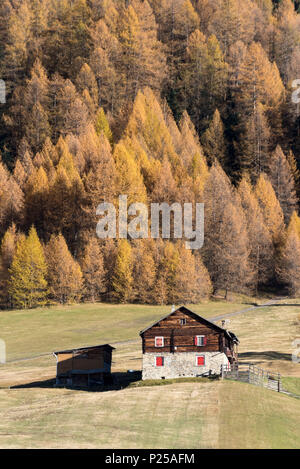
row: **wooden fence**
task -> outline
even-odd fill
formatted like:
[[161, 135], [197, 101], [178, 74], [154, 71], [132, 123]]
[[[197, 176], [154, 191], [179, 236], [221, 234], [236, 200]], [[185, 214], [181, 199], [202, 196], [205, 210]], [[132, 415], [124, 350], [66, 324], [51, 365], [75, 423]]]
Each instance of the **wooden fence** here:
[[255, 385], [264, 387], [278, 392], [282, 391], [281, 381], [281, 377], [279, 373], [275, 373], [271, 371], [263, 369], [254, 365], [235, 364], [230, 366], [222, 366], [222, 378], [231, 379], [246, 382]]

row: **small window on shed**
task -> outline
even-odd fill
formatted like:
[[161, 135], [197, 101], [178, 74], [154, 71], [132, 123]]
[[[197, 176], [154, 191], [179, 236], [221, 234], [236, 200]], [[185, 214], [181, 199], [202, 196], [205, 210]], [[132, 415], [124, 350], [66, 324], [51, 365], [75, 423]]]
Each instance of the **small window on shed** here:
[[159, 366], [164, 366], [164, 357], [160, 356], [157, 356], [156, 359], [156, 364], [157, 368]]
[[207, 343], [207, 338], [203, 335], [197, 335], [199, 336], [195, 336], [195, 341], [194, 339], [195, 346], [205, 346]]
[[186, 325], [186, 319], [185, 318], [181, 318], [180, 321], [180, 325], [183, 325], [181, 326]]
[[196, 356], [196, 366], [205, 366], [205, 356], [203, 355], [199, 356]]
[[155, 347], [164, 347], [164, 337], [155, 337]]

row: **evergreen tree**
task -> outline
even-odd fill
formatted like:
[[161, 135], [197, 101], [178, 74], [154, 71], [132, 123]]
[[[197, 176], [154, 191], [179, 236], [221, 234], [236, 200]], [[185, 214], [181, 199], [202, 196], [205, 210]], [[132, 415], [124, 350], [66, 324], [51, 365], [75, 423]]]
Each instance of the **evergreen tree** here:
[[288, 224], [290, 217], [292, 213], [297, 207], [297, 200], [295, 188], [295, 184], [290, 167], [286, 158], [282, 151], [280, 146], [277, 146], [272, 156], [272, 163], [270, 166], [268, 174], [271, 182], [276, 194], [278, 200], [280, 204], [283, 211], [285, 224]]
[[113, 141], [113, 138], [111, 130], [108, 121], [102, 107], [98, 112], [96, 117], [95, 128], [97, 135], [101, 135], [102, 131], [103, 132], [105, 136], [112, 145]]
[[270, 139], [271, 133], [265, 114], [264, 108], [261, 103], [258, 103], [253, 112], [250, 116], [245, 125], [245, 132], [241, 146], [241, 154], [239, 160], [239, 165], [242, 172], [246, 171], [250, 173], [253, 179], [257, 179], [261, 172], [266, 172], [271, 164], [270, 145]]
[[293, 230], [298, 233], [300, 239], [300, 219], [296, 212], [297, 211], [294, 211], [291, 216], [289, 224], [287, 228], [287, 231]]
[[284, 226], [284, 216], [281, 207], [271, 183], [268, 179], [266, 175], [261, 174], [259, 178], [255, 187], [255, 193], [258, 200], [263, 215], [264, 221], [272, 236], [273, 241], [275, 245], [281, 242]]
[[32, 13], [27, 2], [22, 2], [19, 6], [19, 8], [10, 8], [6, 12], [10, 15], [5, 20], [7, 23], [7, 27], [5, 37], [6, 40], [4, 49], [2, 53], [4, 54], [4, 75], [7, 80], [8, 88], [9, 93], [14, 88], [20, 84], [23, 78], [28, 62], [29, 55], [28, 50], [28, 45], [32, 39], [30, 27], [32, 20]]
[[226, 93], [226, 85], [228, 73], [228, 67], [216, 36], [212, 35], [207, 38], [197, 29], [189, 37], [186, 50], [187, 58], [183, 73], [182, 86], [184, 90], [184, 97], [186, 104], [186, 108], [193, 121], [198, 132], [200, 133], [207, 128], [216, 108], [222, 110]]
[[50, 70], [51, 74], [55, 71], [64, 76], [73, 78], [76, 74], [78, 69], [75, 64], [83, 64], [89, 55], [91, 47], [90, 28], [90, 20], [91, 12], [87, 0], [75, 0], [71, 2], [67, 1], [52, 0], [50, 8], [48, 34], [46, 35], [45, 54], [47, 61], [47, 68]]
[[127, 240], [121, 239], [118, 243], [118, 248], [115, 266], [112, 281], [113, 293], [112, 291], [113, 298], [119, 302], [124, 303], [128, 302], [131, 299], [132, 295], [133, 282], [132, 271], [133, 266], [132, 251], [130, 244]]
[[38, 168], [40, 169], [35, 169], [28, 179], [25, 188], [25, 205], [26, 209], [25, 222], [28, 227], [34, 224], [40, 236], [44, 238], [47, 231], [47, 224], [46, 211], [48, 199], [49, 188], [48, 179], [43, 167]]
[[208, 298], [211, 291], [211, 283], [208, 272], [203, 263], [200, 256], [193, 255], [191, 250], [186, 249], [184, 243], [180, 243], [178, 247], [179, 259], [174, 279], [174, 291], [169, 298], [168, 302], [176, 304], [195, 303]]
[[296, 12], [292, 0], [281, 0], [278, 6], [276, 13], [277, 27], [274, 34], [274, 58], [285, 81], [287, 81], [289, 65], [291, 62], [293, 52], [299, 43], [299, 23], [300, 25], [299, 17]]
[[153, 202], [165, 202], [169, 204], [176, 202], [178, 190], [177, 191], [177, 186], [172, 173], [171, 166], [169, 162], [166, 157], [165, 157], [161, 165], [161, 169], [154, 184], [154, 186], [151, 198]]
[[176, 245], [170, 241], [166, 241], [161, 243], [159, 260], [158, 269], [158, 277], [156, 287], [156, 293], [157, 303], [162, 304], [172, 304], [177, 297], [178, 299], [177, 293], [176, 274], [180, 259], [179, 258], [179, 253]]
[[155, 300], [155, 291], [156, 269], [153, 253], [153, 244], [152, 240], [135, 240], [132, 251], [133, 265], [132, 275], [133, 279], [132, 296], [133, 300], [143, 304], [146, 303], [153, 303]]
[[94, 30], [92, 31], [93, 49], [89, 63], [94, 73], [98, 89], [98, 105], [102, 106], [114, 116], [117, 114], [120, 104], [120, 89], [122, 86], [121, 80], [116, 68], [117, 64], [120, 60], [120, 45], [118, 40], [110, 30], [104, 20], [100, 19], [96, 24]]
[[48, 120], [49, 92], [49, 82], [47, 74], [40, 61], [37, 59], [32, 67], [29, 80], [28, 78], [25, 84], [16, 88], [12, 97], [12, 104], [7, 115], [4, 116], [5, 123], [12, 135], [14, 148], [16, 148], [17, 144], [25, 137], [29, 148], [35, 152], [40, 150], [46, 138], [51, 135], [51, 128]]
[[0, 300], [3, 307], [11, 306], [11, 300], [8, 291], [9, 282], [10, 274], [9, 269], [10, 269], [15, 252], [16, 248], [17, 238], [16, 228], [14, 224], [6, 231], [3, 237], [1, 242], [0, 257]]
[[295, 157], [292, 151], [290, 150], [287, 155], [287, 159], [289, 166], [290, 170], [294, 180], [296, 193], [297, 194], [297, 198], [299, 201], [300, 191], [300, 172], [297, 166], [297, 162]]
[[27, 179], [27, 175], [23, 166], [20, 160], [18, 159], [17, 158], [14, 169], [13, 174], [14, 179], [20, 188], [22, 190]]
[[[154, 16], [150, 7], [147, 1], [144, 2], [134, 2], [124, 9], [119, 17], [118, 30], [118, 38], [121, 49], [120, 60], [116, 68], [122, 77], [123, 87], [123, 96], [130, 99], [135, 97], [139, 89], [145, 86], [149, 86], [154, 89], [159, 89], [162, 81], [165, 75], [165, 60], [161, 45], [157, 38], [157, 29]], [[138, 7], [136, 12], [134, 7], [135, 3]]]
[[245, 0], [247, 1], [240, 2], [236, 0], [221, 0], [216, 2], [216, 10], [211, 22], [211, 29], [218, 38], [224, 51], [226, 57], [228, 56], [230, 47], [239, 40], [240, 40], [247, 44], [253, 40], [255, 35], [255, 21], [258, 21], [258, 13], [253, 6], [252, 2]]
[[[195, 155], [199, 155], [203, 156], [203, 151], [195, 127], [186, 111], [184, 111], [179, 122], [179, 130], [175, 122], [173, 119], [172, 126], [174, 130], [174, 133], [178, 134], [173, 138], [175, 150], [183, 161], [185, 167], [190, 171], [191, 169], [193, 159]], [[171, 132], [169, 123], [169, 125], [170, 134]], [[180, 132], [179, 134], [178, 129]]]
[[76, 85], [78, 90], [82, 95], [86, 90], [91, 98], [92, 104], [92, 110], [95, 112], [97, 106], [99, 101], [98, 94], [98, 88], [95, 76], [92, 70], [89, 65], [85, 63], [82, 67], [76, 79]]
[[23, 193], [19, 186], [12, 175], [9, 172], [5, 166], [0, 159], [0, 233], [4, 233], [9, 226], [10, 226], [12, 222], [19, 222], [22, 220], [23, 212], [22, 214], [23, 204]]
[[103, 256], [101, 252], [98, 240], [96, 238], [92, 238], [87, 244], [84, 251], [83, 255], [80, 261], [82, 271], [84, 279], [85, 291], [85, 298], [93, 302], [101, 299], [103, 294], [105, 291], [105, 273]]
[[238, 192], [244, 212], [246, 220], [250, 251], [249, 258], [254, 275], [253, 280], [253, 288], [257, 294], [257, 292], [260, 286], [268, 283], [274, 276], [274, 251], [271, 233], [270, 232], [266, 225], [257, 199], [252, 188], [248, 177], [244, 176], [241, 181], [238, 188]]
[[205, 158], [199, 154], [196, 154], [193, 159], [192, 164], [192, 174], [194, 190], [195, 198], [195, 202], [204, 202], [203, 193], [207, 178], [209, 174], [208, 166], [207, 166]]
[[205, 132], [202, 137], [202, 141], [203, 149], [209, 163], [212, 164], [216, 159], [225, 171], [228, 167], [226, 151], [226, 143], [224, 135], [224, 128], [219, 111], [216, 109], [214, 113], [213, 118], [208, 128]]
[[58, 152], [62, 151], [57, 168], [56, 172], [49, 186], [49, 195], [47, 199], [47, 208], [46, 213], [48, 232], [57, 234], [61, 231], [68, 243], [74, 254], [76, 252], [78, 235], [82, 225], [84, 216], [83, 209], [85, 198], [85, 193], [84, 186], [76, 167], [75, 168], [73, 157], [69, 152], [66, 146], [61, 143], [60, 150], [58, 147]]
[[84, 157], [86, 161], [86, 173], [83, 179], [85, 194], [82, 208], [84, 219], [81, 228], [86, 230], [95, 232], [95, 229], [97, 221], [96, 210], [98, 205], [102, 202], [108, 202], [112, 203], [115, 201], [116, 193], [116, 165], [111, 153], [111, 149], [107, 139], [99, 140], [95, 141], [95, 147], [91, 147], [91, 134], [89, 134], [88, 140], [85, 145], [86, 153], [84, 151]]
[[48, 275], [47, 275], [49, 287], [50, 295], [53, 300], [63, 304], [80, 300], [83, 292], [83, 278], [81, 269], [79, 264], [72, 256], [62, 234], [52, 235], [49, 242], [46, 247], [46, 256], [48, 268]]
[[47, 267], [42, 247], [34, 227], [29, 230], [28, 238], [24, 236], [19, 239], [9, 272], [10, 274], [8, 290], [13, 306], [19, 308], [30, 308], [46, 304], [47, 294], [47, 282], [46, 278], [47, 272]]
[[205, 186], [204, 194], [206, 218], [205, 227], [205, 242], [202, 249], [203, 259], [211, 278], [215, 290], [221, 289], [225, 289], [227, 295], [227, 290], [237, 291], [246, 290], [251, 282], [253, 276], [253, 272], [249, 259], [250, 251], [245, 216], [239, 200], [233, 191], [229, 180], [219, 165], [213, 165]]
[[146, 202], [146, 191], [141, 173], [137, 163], [131, 153], [121, 141], [115, 148], [114, 155], [116, 170], [116, 176], [117, 190], [119, 194], [123, 194], [128, 196], [128, 204], [138, 202]]
[[284, 284], [288, 291], [289, 295], [296, 297], [299, 295], [300, 289], [300, 241], [299, 236], [296, 230], [292, 226], [287, 233], [285, 242], [283, 247], [281, 248], [277, 263], [276, 273], [279, 281]]
[[208, 300], [212, 292], [213, 288], [209, 273], [203, 262], [202, 258], [199, 252], [194, 252], [195, 262], [196, 275], [197, 289], [197, 301]]

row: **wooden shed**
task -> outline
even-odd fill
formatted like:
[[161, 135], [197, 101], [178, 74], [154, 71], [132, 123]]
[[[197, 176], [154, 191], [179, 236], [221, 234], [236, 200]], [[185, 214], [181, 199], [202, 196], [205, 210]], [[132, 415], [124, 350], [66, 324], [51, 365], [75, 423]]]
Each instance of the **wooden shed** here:
[[57, 362], [56, 385], [62, 385], [73, 386], [88, 387], [94, 384], [103, 384], [111, 378], [111, 372], [112, 352], [115, 348], [105, 343], [104, 345], [92, 346], [54, 352], [53, 353], [56, 358]]
[[234, 333], [222, 328], [182, 306], [140, 332], [142, 340], [143, 356], [143, 379], [150, 379], [204, 376], [208, 374], [219, 374], [223, 366], [230, 368], [231, 364], [237, 361], [237, 346], [239, 342]]

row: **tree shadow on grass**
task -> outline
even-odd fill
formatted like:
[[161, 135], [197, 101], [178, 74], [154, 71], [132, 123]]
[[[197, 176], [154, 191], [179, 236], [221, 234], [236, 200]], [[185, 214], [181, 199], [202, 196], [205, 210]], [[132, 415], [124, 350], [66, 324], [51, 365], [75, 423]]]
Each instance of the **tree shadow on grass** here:
[[56, 385], [56, 380], [55, 378], [27, 383], [22, 384], [9, 387], [12, 389], [48, 388], [49, 389], [58, 388], [56, 389], [62, 388], [74, 390], [79, 390], [87, 392], [103, 392], [115, 390], [121, 390], [129, 386], [132, 382], [140, 381], [142, 376], [142, 372], [138, 370], [139, 371], [127, 372], [118, 372], [112, 373], [110, 377], [107, 379], [103, 385], [94, 384], [89, 387], [80, 386]]
[[243, 364], [252, 364], [255, 359], [255, 363], [259, 363], [263, 362], [267, 360], [271, 361], [274, 360], [278, 360], [291, 361], [292, 357], [292, 355], [288, 353], [285, 353], [273, 351], [263, 351], [259, 352], [251, 352], [239, 353], [239, 359], [242, 359]]
[[265, 305], [260, 306], [263, 307], [287, 307], [285, 306], [292, 307], [300, 307], [300, 304], [284, 303], [271, 303], [273, 304]]

